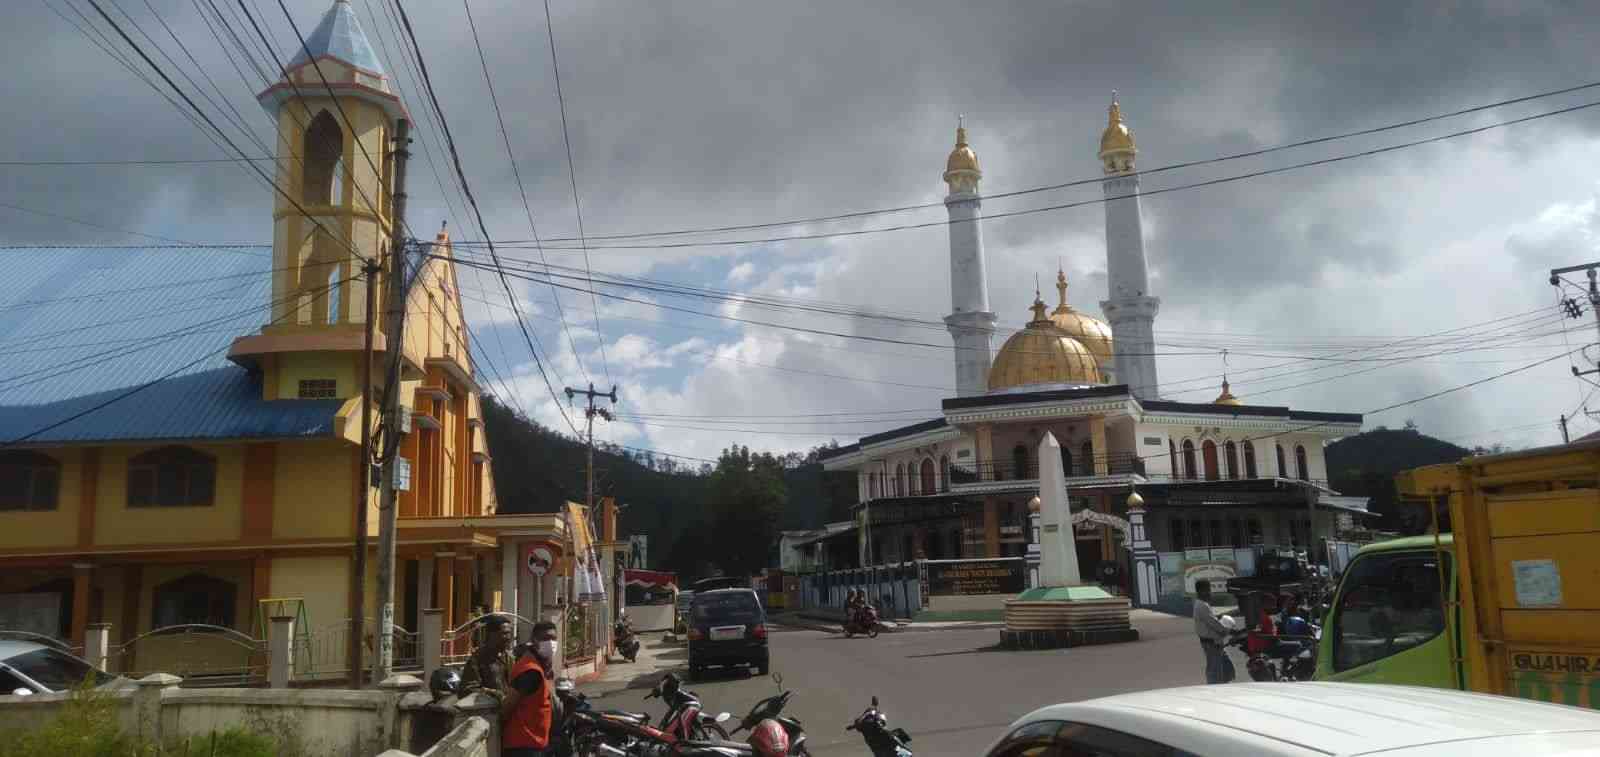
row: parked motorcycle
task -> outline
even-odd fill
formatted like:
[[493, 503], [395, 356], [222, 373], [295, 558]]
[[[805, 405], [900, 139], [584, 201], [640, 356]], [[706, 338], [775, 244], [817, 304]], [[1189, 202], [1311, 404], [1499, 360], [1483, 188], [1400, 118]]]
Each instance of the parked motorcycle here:
[[632, 629], [631, 624], [626, 614], [626, 610], [623, 610], [614, 626], [614, 643], [617, 650], [629, 663], [634, 662], [641, 647], [641, 643]]
[[878, 697], [873, 696], [869, 707], [848, 726], [845, 730], [855, 730], [861, 734], [873, 757], [912, 757], [912, 753], [908, 746], [912, 738], [903, 728], [890, 729], [885, 715], [879, 709]]
[[729, 735], [722, 724], [731, 718], [729, 713], [721, 712], [714, 716], [705, 713], [698, 695], [684, 688], [675, 674], [667, 673], [644, 699], [660, 699], [668, 705], [668, 710], [662, 717], [656, 729], [671, 735], [672, 740], [711, 739], [727, 739]]
[[874, 639], [884, 627], [880, 621], [876, 608], [869, 604], [861, 607], [848, 615], [843, 625], [843, 631], [848, 639], [857, 634], [863, 634]]

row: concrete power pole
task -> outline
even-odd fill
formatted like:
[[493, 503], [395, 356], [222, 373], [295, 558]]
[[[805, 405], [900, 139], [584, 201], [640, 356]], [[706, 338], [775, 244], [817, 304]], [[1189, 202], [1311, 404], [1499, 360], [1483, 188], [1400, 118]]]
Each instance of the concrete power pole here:
[[350, 587], [351, 624], [347, 646], [347, 659], [349, 664], [348, 683], [351, 689], [362, 689], [364, 672], [363, 657], [365, 581], [368, 541], [368, 511], [372, 441], [371, 401], [374, 324], [376, 313], [376, 279], [381, 270], [380, 253], [363, 262], [365, 286], [365, 314], [363, 355], [361, 375], [361, 474], [364, 479], [358, 482], [359, 494], [356, 498], [356, 528]]
[[387, 360], [383, 415], [384, 440], [380, 479], [379, 530], [376, 606], [378, 610], [377, 657], [374, 666], [373, 683], [389, 678], [393, 668], [394, 602], [394, 572], [396, 561], [397, 497], [396, 479], [402, 426], [400, 395], [407, 293], [406, 280], [406, 258], [407, 240], [403, 232], [406, 201], [405, 183], [409, 149], [409, 122], [403, 118], [397, 120], [395, 128], [392, 237], [386, 292], [386, 311], [384, 321]]

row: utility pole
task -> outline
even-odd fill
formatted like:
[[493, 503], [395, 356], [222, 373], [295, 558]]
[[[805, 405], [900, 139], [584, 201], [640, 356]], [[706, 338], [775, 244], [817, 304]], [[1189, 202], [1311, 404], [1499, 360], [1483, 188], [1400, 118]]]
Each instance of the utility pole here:
[[348, 683], [351, 689], [362, 689], [364, 671], [363, 658], [365, 582], [368, 541], [368, 506], [371, 484], [372, 438], [371, 407], [373, 348], [377, 299], [375, 281], [382, 268], [376, 253], [372, 258], [363, 261], [365, 288], [365, 316], [361, 376], [361, 463], [359, 473], [354, 551], [350, 581], [351, 626], [347, 646], [347, 659], [349, 664]]
[[1570, 442], [1568, 430], [1568, 418], [1564, 414], [1560, 416], [1560, 426], [1562, 434], [1563, 442], [1565, 444]]
[[[608, 421], [615, 420], [609, 409], [595, 406], [595, 398], [609, 398], [613, 406], [617, 401], [617, 392], [614, 384], [609, 393], [599, 392], [594, 389], [594, 384], [590, 382], [587, 390], [565, 387], [565, 393], [570, 400], [577, 395], [584, 395], [588, 401], [585, 413], [587, 421], [586, 444], [587, 461], [586, 466], [586, 505], [590, 520], [589, 526], [591, 534], [598, 534], [593, 527], [594, 497], [594, 463], [593, 426], [595, 417], [599, 416]], [[575, 574], [574, 579], [568, 590], [574, 595], [569, 598], [575, 603], [577, 599], [575, 595], [577, 582]]]
[[[1562, 281], [1560, 274], [1585, 271], [1588, 279], [1587, 297], [1596, 320], [1597, 338], [1600, 338], [1600, 262], [1590, 263], [1551, 269], [1549, 281], [1552, 286], [1559, 287]], [[1581, 308], [1576, 301], [1569, 298], [1562, 298], [1562, 304], [1568, 316], [1575, 319], [1581, 315]], [[1573, 365], [1572, 370], [1573, 375], [1579, 377], [1600, 373], [1600, 366], [1583, 372]]]
[[409, 156], [409, 121], [402, 118], [396, 121], [393, 152], [394, 180], [392, 195], [393, 213], [391, 221], [392, 246], [389, 255], [384, 324], [387, 363], [383, 415], [384, 440], [380, 477], [379, 532], [376, 606], [378, 610], [377, 653], [373, 674], [374, 684], [388, 678], [393, 668], [394, 601], [394, 572], [396, 560], [397, 498], [396, 480], [402, 425], [400, 395], [407, 292], [406, 283], [406, 238], [403, 232], [407, 195], [405, 191], [406, 169]]

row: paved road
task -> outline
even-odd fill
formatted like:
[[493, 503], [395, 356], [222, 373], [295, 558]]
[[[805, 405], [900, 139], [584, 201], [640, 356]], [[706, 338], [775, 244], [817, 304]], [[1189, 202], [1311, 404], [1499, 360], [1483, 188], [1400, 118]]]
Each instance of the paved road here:
[[[1051, 651], [1013, 652], [997, 650], [998, 630], [907, 632], [853, 639], [811, 630], [776, 630], [772, 636], [773, 670], [784, 677], [783, 686], [796, 692], [788, 712], [804, 721], [813, 755], [850, 755], [866, 753], [859, 737], [843, 728], [877, 695], [893, 726], [905, 727], [914, 737], [913, 748], [920, 757], [939, 755], [980, 755], [1011, 721], [1042, 705], [1131, 691], [1203, 682], [1203, 660], [1188, 618], [1148, 617], [1139, 624], [1142, 640], [1132, 643]], [[744, 672], [712, 670], [708, 680], [691, 683], [710, 711], [729, 710], [737, 721], [755, 701], [778, 692], [774, 681]], [[596, 707], [649, 711], [657, 718], [663, 709], [657, 700], [643, 701], [656, 676], [640, 676], [622, 690], [616, 682], [590, 691], [613, 689], [593, 700]], [[670, 653], [682, 659], [683, 650]]]

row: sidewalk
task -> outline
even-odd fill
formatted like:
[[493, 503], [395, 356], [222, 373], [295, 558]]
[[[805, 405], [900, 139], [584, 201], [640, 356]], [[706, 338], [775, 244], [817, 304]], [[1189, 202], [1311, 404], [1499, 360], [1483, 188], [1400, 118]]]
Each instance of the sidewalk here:
[[635, 661], [630, 663], [619, 655], [612, 655], [605, 670], [596, 677], [583, 681], [579, 687], [592, 698], [599, 698], [618, 691], [636, 688], [651, 688], [664, 674], [683, 668], [687, 661], [687, 645], [682, 642], [665, 642], [665, 632], [647, 632], [638, 635], [642, 645]]

